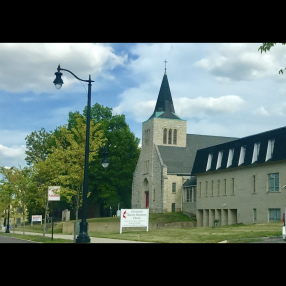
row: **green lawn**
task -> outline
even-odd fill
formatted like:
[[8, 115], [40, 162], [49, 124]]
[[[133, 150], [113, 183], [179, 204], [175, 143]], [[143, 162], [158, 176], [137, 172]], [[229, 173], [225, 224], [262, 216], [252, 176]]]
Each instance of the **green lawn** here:
[[[44, 223], [43, 225], [34, 223], [32, 227], [31, 224], [27, 223], [26, 222], [25, 228], [25, 232], [32, 232], [39, 233], [43, 233], [43, 231]], [[53, 233], [62, 233], [62, 223], [55, 223], [54, 226]], [[17, 226], [15, 229], [13, 224], [11, 227], [10, 232], [13, 233], [14, 228], [16, 232], [17, 231], [23, 231], [24, 228], [22, 223], [22, 225], [21, 226]], [[51, 223], [47, 223], [46, 228], [46, 233], [48, 234], [52, 234]]]
[[73, 240], [69, 240], [63, 239], [53, 238], [53, 240], [52, 241], [50, 237], [45, 237], [38, 235], [28, 235], [18, 234], [14, 234], [11, 232], [10, 234], [6, 233], [4, 233], [0, 232], [0, 235], [5, 236], [22, 239], [26, 240], [30, 240], [35, 242], [48, 243], [73, 243]]
[[278, 221], [272, 223], [264, 224], [242, 225], [237, 225], [223, 226], [215, 228], [209, 227], [203, 227], [183, 229], [161, 229], [146, 231], [147, 230], [137, 231], [123, 231], [121, 235], [117, 232], [108, 233], [104, 232], [89, 232], [89, 236], [108, 238], [138, 241], [162, 243], [217, 243], [221, 241], [227, 240], [228, 243], [244, 243], [264, 240], [263, 237], [276, 236], [281, 236], [282, 221]]

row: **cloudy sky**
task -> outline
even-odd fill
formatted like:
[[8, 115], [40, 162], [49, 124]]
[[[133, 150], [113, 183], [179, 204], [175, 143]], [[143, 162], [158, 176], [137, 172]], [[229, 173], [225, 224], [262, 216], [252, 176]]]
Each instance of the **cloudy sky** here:
[[49, 131], [60, 125], [66, 124], [69, 111], [82, 111], [87, 102], [87, 84], [80, 82], [67, 72], [63, 72], [64, 85], [57, 91], [53, 83], [58, 63], [63, 68], [70, 70], [82, 79], [88, 79], [89, 73], [94, 81], [92, 88], [92, 105], [97, 102], [102, 105], [112, 107], [114, 114], [124, 114], [132, 132], [141, 139], [142, 122], [148, 119], [153, 112], [164, 72], [164, 60], [167, 60], [167, 73], [176, 114], [187, 121], [187, 131], [191, 134], [198, 134], [242, 137], [281, 127], [286, 125], [286, 75], [279, 75], [278, 71], [286, 66], [286, 47], [279, 44], [266, 53], [261, 54], [258, 50], [261, 44], [257, 43], [251, 44], [235, 43], [229, 44], [172, 43], [140, 44], [128, 43], [104, 44], [82, 43], [65, 44], [57, 43], [40, 44], [24, 43], [0, 43], [0, 166], [25, 166], [25, 137], [34, 131], [43, 128]]

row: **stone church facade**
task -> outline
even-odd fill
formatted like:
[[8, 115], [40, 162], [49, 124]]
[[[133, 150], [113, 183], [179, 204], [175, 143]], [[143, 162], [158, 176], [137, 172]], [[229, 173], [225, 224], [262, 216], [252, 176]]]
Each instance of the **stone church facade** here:
[[196, 208], [193, 200], [186, 200], [187, 196], [183, 192], [184, 184], [189, 188], [191, 182], [196, 181], [190, 176], [197, 150], [203, 148], [231, 141], [238, 138], [203, 135], [187, 134], [187, 121], [180, 118], [175, 112], [168, 80], [166, 70], [165, 71], [154, 111], [150, 118], [142, 124], [142, 146], [141, 151], [133, 177], [132, 192], [132, 199], [131, 204], [132, 208], [149, 208], [150, 213], [162, 213], [176, 211], [184, 211], [196, 214]]

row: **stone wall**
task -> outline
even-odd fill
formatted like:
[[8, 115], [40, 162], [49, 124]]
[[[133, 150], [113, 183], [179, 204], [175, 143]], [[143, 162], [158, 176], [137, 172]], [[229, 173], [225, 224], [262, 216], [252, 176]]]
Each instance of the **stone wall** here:
[[[88, 232], [95, 231], [101, 232], [105, 232], [120, 231], [120, 222], [110, 222], [106, 223], [102, 222], [98, 223], [89, 223], [88, 226]], [[184, 222], [162, 223], [149, 223], [149, 230], [159, 229], [170, 228], [192, 228], [197, 226], [197, 222], [193, 221], [189, 221], [191, 222]], [[63, 224], [63, 233], [73, 233], [74, 227], [74, 223], [68, 222], [64, 223]], [[125, 227], [124, 226], [123, 230], [142, 230], [145, 228]]]

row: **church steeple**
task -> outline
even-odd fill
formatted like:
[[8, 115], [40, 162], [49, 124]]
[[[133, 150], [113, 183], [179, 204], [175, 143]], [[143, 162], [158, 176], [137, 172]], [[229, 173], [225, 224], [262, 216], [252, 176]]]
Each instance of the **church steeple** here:
[[[167, 76], [166, 71], [166, 66], [165, 67], [165, 71], [161, 85], [154, 112], [153, 113], [149, 119], [153, 118], [154, 117], [159, 118], [180, 119], [175, 113], [174, 107], [172, 99], [171, 93]], [[165, 63], [166, 64], [166, 60]]]

